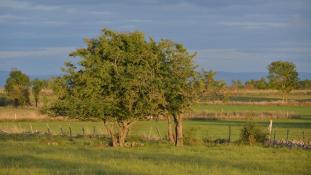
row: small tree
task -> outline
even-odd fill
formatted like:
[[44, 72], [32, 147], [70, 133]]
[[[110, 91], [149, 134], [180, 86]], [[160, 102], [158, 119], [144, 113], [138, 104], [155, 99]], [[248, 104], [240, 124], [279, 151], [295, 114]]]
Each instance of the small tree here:
[[30, 81], [28, 76], [20, 71], [15, 69], [13, 69], [10, 73], [10, 74], [7, 80], [6, 79], [5, 89], [8, 94], [9, 97], [14, 101], [14, 105], [16, 106], [21, 105], [30, 105], [29, 91]]
[[175, 134], [172, 134], [173, 132], [169, 130], [169, 137], [171, 141], [174, 135], [174, 141], [176, 146], [183, 146], [183, 116], [190, 110], [193, 103], [196, 98], [195, 90], [196, 84], [196, 76], [195, 67], [193, 61], [195, 54], [190, 54], [184, 46], [180, 44], [175, 43], [169, 40], [161, 40], [159, 44], [161, 61], [161, 69], [162, 85], [164, 96], [165, 102], [161, 109], [167, 112], [168, 116], [169, 129], [172, 128], [170, 122], [172, 116], [175, 126]]
[[268, 77], [272, 86], [273, 87], [281, 91], [282, 95], [282, 100], [286, 102], [287, 102], [288, 98], [288, 94], [296, 87], [298, 80], [298, 74], [296, 70], [296, 66], [293, 63], [284, 61], [276, 61], [271, 63], [268, 67], [269, 74]]
[[216, 72], [212, 71], [206, 71], [204, 70], [203, 72], [199, 74], [199, 78], [201, 83], [203, 87], [201, 87], [202, 89], [201, 96], [201, 100], [209, 100], [213, 101], [218, 100], [224, 100], [225, 96], [226, 83], [222, 80], [215, 80]]
[[39, 98], [40, 93], [42, 89], [43, 89], [45, 85], [45, 81], [36, 79], [31, 82], [32, 84], [32, 91], [35, 101], [36, 108], [38, 106]]

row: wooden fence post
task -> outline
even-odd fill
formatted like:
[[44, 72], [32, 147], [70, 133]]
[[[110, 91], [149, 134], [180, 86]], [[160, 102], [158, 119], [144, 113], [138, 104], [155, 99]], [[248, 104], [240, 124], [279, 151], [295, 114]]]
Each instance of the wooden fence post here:
[[72, 132], [71, 127], [69, 127], [69, 131], [70, 139], [72, 136]]
[[269, 144], [271, 144], [272, 134], [272, 128], [273, 122], [274, 121], [270, 120], [269, 129], [268, 127], [269, 133]]
[[156, 126], [156, 130], [160, 138], [161, 141], [162, 139], [162, 138], [158, 128]]
[[95, 137], [96, 133], [96, 126], [94, 126], [93, 129], [93, 137]]
[[31, 123], [29, 123], [32, 135], [34, 132], [33, 133], [33, 128], [31, 124]]
[[276, 129], [274, 129], [274, 132], [273, 143], [277, 142], [276, 141]]
[[84, 137], [85, 135], [85, 130], [83, 126], [82, 128], [82, 133]]
[[64, 133], [62, 127], [60, 127], [61, 136], [64, 136]]
[[286, 141], [288, 144], [289, 133], [289, 129], [287, 127], [287, 132]]
[[50, 136], [51, 132], [48, 124], [46, 124], [48, 133]]
[[228, 135], [229, 133], [228, 141], [230, 144], [231, 140], [231, 126], [230, 124], [228, 128], [229, 130]]

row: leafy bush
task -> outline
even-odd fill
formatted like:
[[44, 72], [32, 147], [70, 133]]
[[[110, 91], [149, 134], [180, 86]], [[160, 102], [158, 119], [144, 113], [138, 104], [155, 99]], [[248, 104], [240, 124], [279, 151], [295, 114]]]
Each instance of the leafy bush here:
[[184, 144], [189, 145], [198, 145], [202, 143], [202, 139], [198, 138], [197, 133], [199, 129], [200, 128], [191, 127], [190, 129], [186, 130], [185, 129], [184, 140]]
[[241, 131], [240, 140], [241, 142], [246, 144], [253, 145], [257, 142], [262, 143], [265, 141], [267, 134], [267, 133], [263, 131], [263, 130], [259, 128], [253, 123], [248, 123], [243, 127]]
[[0, 106], [7, 106], [12, 104], [11, 100], [7, 97], [5, 96], [0, 96]]

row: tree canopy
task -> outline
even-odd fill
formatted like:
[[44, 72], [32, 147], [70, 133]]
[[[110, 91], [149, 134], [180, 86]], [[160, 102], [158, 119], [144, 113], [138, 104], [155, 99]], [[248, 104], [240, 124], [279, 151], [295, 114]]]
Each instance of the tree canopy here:
[[7, 78], [5, 86], [5, 90], [7, 91], [9, 97], [14, 101], [14, 105], [18, 106], [19, 105], [30, 105], [29, 90], [30, 84], [30, 80], [28, 76], [20, 71], [16, 69], [13, 69], [10, 73], [8, 78]]
[[296, 86], [298, 81], [298, 72], [296, 71], [296, 67], [293, 63], [284, 61], [274, 61], [276, 62], [272, 62], [268, 67], [269, 74], [268, 77], [269, 81], [270, 79], [270, 84], [275, 88], [281, 91], [283, 98], [284, 101], [287, 101], [288, 95]]

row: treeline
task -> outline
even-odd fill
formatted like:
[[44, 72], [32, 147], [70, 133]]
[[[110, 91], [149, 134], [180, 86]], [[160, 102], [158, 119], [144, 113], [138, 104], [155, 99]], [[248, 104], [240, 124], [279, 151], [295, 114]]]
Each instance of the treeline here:
[[[235, 89], [272, 89], [276, 89], [273, 84], [274, 83], [271, 83], [267, 77], [263, 77], [257, 80], [249, 80], [244, 82], [244, 83], [240, 80], [233, 80], [231, 86], [228, 86], [228, 88]], [[311, 80], [298, 80], [294, 89], [303, 90], [310, 90], [311, 88]]]

